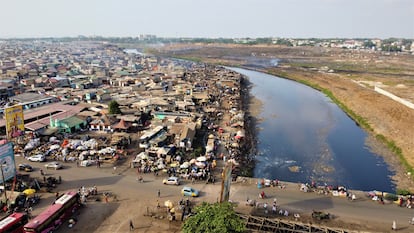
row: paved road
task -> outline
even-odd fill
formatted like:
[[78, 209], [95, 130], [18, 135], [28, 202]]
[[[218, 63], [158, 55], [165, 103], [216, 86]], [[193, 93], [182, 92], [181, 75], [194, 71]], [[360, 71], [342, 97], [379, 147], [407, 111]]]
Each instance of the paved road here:
[[282, 208], [290, 210], [291, 213], [301, 213], [310, 215], [313, 210], [321, 210], [333, 214], [337, 220], [350, 222], [358, 224], [366, 224], [386, 232], [391, 228], [393, 219], [396, 221], [401, 232], [414, 232], [414, 226], [410, 226], [407, 221], [414, 216], [414, 209], [402, 208], [394, 204], [387, 204], [383, 205], [373, 201], [364, 196], [364, 192], [356, 192], [358, 198], [354, 201], [350, 201], [343, 197], [334, 197], [328, 194], [327, 196], [314, 193], [306, 193], [299, 191], [297, 184], [291, 183], [287, 183], [287, 188], [283, 190], [279, 188], [275, 188], [271, 187], [262, 189], [267, 194], [268, 198], [263, 200], [257, 198], [259, 191], [254, 184], [243, 184], [233, 185], [231, 197], [236, 198], [238, 202], [243, 202], [239, 197], [245, 197], [244, 202], [247, 197], [256, 199], [261, 202], [267, 202], [271, 205], [273, 198], [277, 198], [278, 205]]
[[[414, 209], [401, 208], [393, 204], [380, 205], [364, 197], [362, 193], [357, 193], [357, 200], [353, 202], [341, 197], [328, 196], [301, 192], [297, 184], [287, 182], [285, 189], [270, 187], [259, 190], [254, 183], [255, 179], [244, 183], [235, 183], [231, 185], [230, 200], [240, 204], [238, 208], [245, 213], [251, 211], [254, 207], [245, 207], [246, 198], [257, 199], [259, 192], [263, 190], [269, 198], [257, 201], [272, 203], [273, 198], [277, 198], [278, 206], [283, 209], [287, 209], [292, 213], [310, 214], [313, 209], [326, 211], [334, 215], [336, 220], [351, 222], [357, 224], [367, 224], [368, 228], [373, 232], [377, 231], [386, 232], [390, 229], [393, 220], [397, 221], [399, 232], [414, 232], [414, 226], [410, 226], [407, 221], [414, 216]], [[137, 183], [135, 170], [128, 168], [127, 164], [118, 166], [114, 175], [112, 165], [104, 164], [101, 168], [91, 167], [78, 167], [73, 163], [66, 163], [64, 169], [56, 171], [52, 170], [46, 170], [48, 175], [57, 176], [62, 176], [64, 182], [56, 189], [61, 192], [72, 189], [76, 190], [82, 186], [97, 186], [99, 192], [108, 191], [117, 193], [120, 200], [129, 204], [133, 203], [138, 207], [133, 209], [141, 209], [133, 215], [142, 216], [144, 212], [144, 207], [155, 206], [157, 191], [160, 190], [161, 196], [160, 201], [170, 200], [177, 201], [182, 198], [179, 193], [182, 186], [166, 186], [161, 183], [162, 177], [156, 177], [151, 174], [144, 174], [144, 183]], [[213, 185], [202, 182], [192, 185], [201, 191], [201, 197], [193, 200], [197, 202], [206, 201], [213, 202], [218, 200], [221, 185], [217, 183]], [[112, 227], [106, 232], [122, 232], [127, 229], [128, 219], [117, 221], [117, 228]], [[44, 194], [45, 199], [35, 210], [39, 211], [50, 203], [53, 198], [53, 194]], [[44, 163], [27, 162], [38, 168], [43, 167]], [[25, 162], [23, 158], [16, 157], [16, 163]], [[39, 176], [39, 169], [33, 171], [33, 176]], [[149, 226], [154, 226], [155, 222], [145, 222]], [[147, 228], [144, 232], [151, 232]], [[111, 222], [107, 224], [116, 224]]]

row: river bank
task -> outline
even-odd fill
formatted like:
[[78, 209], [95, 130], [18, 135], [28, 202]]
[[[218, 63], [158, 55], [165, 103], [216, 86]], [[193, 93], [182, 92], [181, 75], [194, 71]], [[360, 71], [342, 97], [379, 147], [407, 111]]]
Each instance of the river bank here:
[[380, 190], [388, 192], [395, 192], [395, 186], [389, 177], [394, 174], [389, 171], [383, 159], [368, 150], [365, 141], [367, 134], [362, 130], [339, 108], [335, 105], [323, 94], [298, 83], [294, 82], [261, 72], [257, 72], [245, 69], [233, 68], [237, 72], [247, 76], [253, 84], [251, 94], [256, 100], [262, 101], [256, 115], [252, 117], [258, 120], [255, 128], [257, 152], [255, 156], [256, 166], [254, 170], [254, 177], [307, 183], [314, 182], [321, 184], [338, 185], [361, 190]]
[[[413, 127], [406, 124], [414, 119], [414, 115], [412, 110], [406, 107], [393, 102], [392, 100], [372, 92], [370, 89], [362, 87], [341, 76], [308, 72], [290, 68], [273, 68], [271, 69], [262, 69], [260, 71], [292, 80], [305, 84], [320, 91], [329, 91], [331, 96], [337, 99], [335, 103], [345, 111], [349, 108], [353, 113], [348, 115], [369, 134], [365, 143], [372, 152], [382, 156], [391, 169], [396, 174], [391, 177], [397, 187], [397, 193], [406, 190], [414, 193], [414, 183], [412, 177], [411, 157], [412, 159], [411, 146], [406, 143], [412, 141], [414, 136], [409, 129]], [[393, 138], [392, 142], [396, 142], [397, 145], [401, 145], [400, 153], [404, 161], [393, 151], [388, 140], [379, 140], [377, 135], [386, 135], [385, 138]], [[407, 119], [406, 123], [395, 119], [389, 115], [397, 111], [404, 114]], [[401, 132], [401, 135], [396, 135], [394, 131]], [[359, 124], [361, 118], [365, 123]], [[349, 94], [354, 92], [354, 96]]]
[[257, 150], [256, 145], [257, 145], [256, 136], [257, 115], [260, 111], [261, 107], [261, 102], [252, 96], [251, 97], [251, 92], [252, 84], [246, 77], [242, 77], [240, 82], [241, 88], [241, 108], [245, 114], [244, 119], [244, 123], [245, 137], [240, 149], [242, 155], [244, 155], [244, 159], [241, 162], [241, 168], [240, 175], [253, 176], [253, 170], [255, 166], [255, 160], [254, 156]]

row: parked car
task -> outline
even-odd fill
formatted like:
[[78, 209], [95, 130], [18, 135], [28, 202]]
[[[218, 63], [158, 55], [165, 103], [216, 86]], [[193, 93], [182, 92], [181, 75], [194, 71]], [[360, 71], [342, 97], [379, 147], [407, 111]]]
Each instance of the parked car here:
[[186, 186], [182, 188], [181, 193], [183, 196], [187, 196], [198, 197], [199, 195], [199, 191], [191, 187]]
[[27, 164], [19, 164], [18, 167], [19, 170], [22, 171], [30, 172], [33, 171], [33, 167], [31, 165]]
[[163, 179], [163, 184], [174, 185], [179, 185], [180, 183], [180, 181], [178, 177], [168, 177], [170, 178]]
[[63, 165], [61, 163], [57, 162], [51, 162], [49, 163], [48, 163], [45, 165], [46, 169], [52, 168], [53, 169], [57, 170], [63, 168]]
[[46, 159], [45, 155], [41, 154], [36, 154], [38, 155], [34, 155], [27, 158], [29, 161], [36, 162], [42, 162], [46, 161]]

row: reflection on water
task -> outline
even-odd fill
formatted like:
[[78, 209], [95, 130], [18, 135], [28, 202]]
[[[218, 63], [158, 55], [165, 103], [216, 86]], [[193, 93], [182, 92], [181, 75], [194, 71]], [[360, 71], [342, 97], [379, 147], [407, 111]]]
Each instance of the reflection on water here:
[[370, 152], [364, 144], [367, 134], [361, 129], [345, 114], [325, 96], [321, 93], [299, 83], [258, 72], [236, 68], [232, 69], [249, 77], [250, 82], [254, 85], [250, 93], [262, 102], [263, 108], [258, 118], [263, 119], [258, 123], [257, 146], [256, 167], [254, 173], [255, 177], [263, 177], [294, 182], [308, 182], [312, 180], [321, 184], [326, 183], [334, 185], [344, 185], [352, 189], [392, 191], [396, 188], [390, 180], [391, 173], [381, 157]]

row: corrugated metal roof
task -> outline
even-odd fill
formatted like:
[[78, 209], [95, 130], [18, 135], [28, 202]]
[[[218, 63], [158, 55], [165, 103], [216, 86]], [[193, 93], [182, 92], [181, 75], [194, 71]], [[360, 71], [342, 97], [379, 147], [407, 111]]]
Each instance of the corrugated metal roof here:
[[63, 123], [65, 124], [69, 127], [71, 127], [79, 125], [85, 122], [81, 119], [75, 116], [73, 116], [71, 117], [62, 119], [61, 121], [60, 119], [61, 123]]
[[[86, 106], [78, 105], [72, 105], [64, 104], [68, 102], [57, 102], [59, 103], [54, 103], [46, 105], [36, 108], [24, 111], [24, 119], [26, 120], [36, 118], [45, 115], [49, 115], [54, 112], [58, 112], [58, 113], [51, 115], [52, 119], [62, 119], [70, 117], [75, 115], [79, 113]], [[25, 124], [25, 128], [32, 130], [37, 130], [45, 127], [50, 124], [50, 116]], [[0, 119], [0, 127], [5, 127], [5, 119]]]

